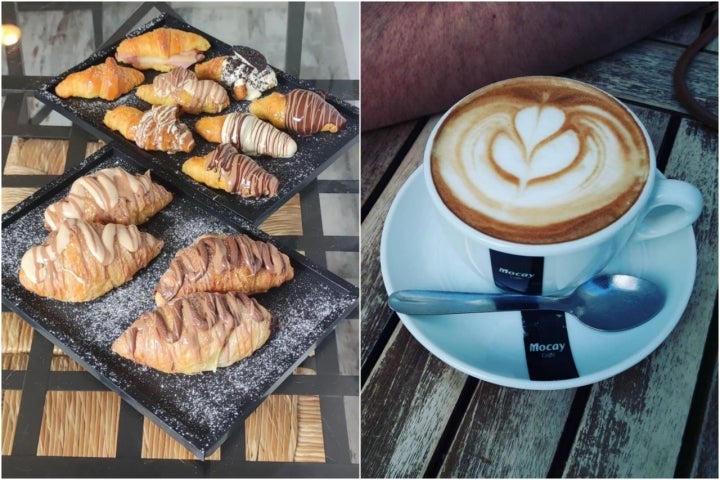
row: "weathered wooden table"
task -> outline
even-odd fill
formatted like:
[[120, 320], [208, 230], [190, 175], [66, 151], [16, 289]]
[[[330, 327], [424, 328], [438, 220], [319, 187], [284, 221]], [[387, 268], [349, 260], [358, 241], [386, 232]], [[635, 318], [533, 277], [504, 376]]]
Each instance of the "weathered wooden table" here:
[[[2, 472], [4, 477], [176, 477], [199, 476], [249, 477], [357, 477], [359, 469], [358, 312], [356, 308], [244, 422], [219, 449], [202, 462], [194, 454], [92, 376], [9, 308], [2, 308]], [[3, 48], [2, 107], [2, 201], [3, 213], [75, 166], [103, 145], [98, 139], [32, 98], [36, 87], [86, 59], [93, 51], [113, 42], [162, 13], [180, 16], [188, 23], [232, 44], [264, 45], [271, 64], [357, 106], [360, 82], [349, 77], [333, 4], [174, 4], [176, 11], [167, 3], [2, 3], [3, 24], [17, 24], [24, 32], [19, 44]], [[344, 279], [358, 285], [359, 228], [356, 221], [359, 199], [359, 144], [356, 140], [338, 160], [260, 224], [261, 229]]]
[[[437, 116], [364, 133], [362, 139], [362, 173], [361, 448], [361, 475], [367, 477], [673, 477], [717, 477], [717, 315], [718, 260], [717, 227], [717, 134], [690, 117], [673, 95], [672, 71], [683, 50], [697, 37], [708, 17], [692, 16], [679, 20], [661, 31], [614, 54], [563, 73], [602, 88], [626, 102], [648, 128], [658, 154], [660, 168], [667, 177], [690, 181], [701, 190], [706, 205], [694, 228], [698, 259], [694, 288], [686, 310], [672, 333], [654, 352], [634, 367], [601, 382], [572, 389], [537, 391], [503, 387], [473, 378], [443, 363], [420, 344], [387, 305], [387, 296], [380, 269], [381, 235], [388, 210], [400, 189], [421, 164], [424, 147]], [[687, 77], [691, 89], [700, 102], [717, 114], [717, 41], [705, 48], [692, 63]]]

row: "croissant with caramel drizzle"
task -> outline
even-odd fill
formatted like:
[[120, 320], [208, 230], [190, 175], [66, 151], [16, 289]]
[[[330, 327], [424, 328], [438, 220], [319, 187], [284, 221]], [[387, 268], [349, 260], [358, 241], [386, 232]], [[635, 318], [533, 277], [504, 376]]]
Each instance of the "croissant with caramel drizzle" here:
[[68, 219], [49, 235], [44, 243], [30, 248], [22, 257], [19, 278], [21, 284], [27, 289], [41, 296], [68, 302], [79, 302], [92, 300], [125, 283], [159, 254], [165, 242], [147, 233], [140, 232], [135, 225], [105, 224], [90, 223], [77, 219]]
[[178, 106], [154, 106], [149, 110], [145, 112], [127, 105], [121, 105], [106, 112], [102, 122], [110, 129], [118, 131], [125, 138], [136, 143], [140, 148], [150, 151], [162, 151], [170, 153], [176, 153], [180, 151], [189, 152], [194, 149], [195, 143], [192, 133], [187, 126], [179, 120], [180, 111]]
[[152, 181], [149, 170], [144, 174], [132, 174], [120, 167], [102, 169], [81, 177], [74, 181], [67, 196], [47, 207], [44, 213], [45, 228], [49, 230], [57, 230], [64, 221], [71, 218], [85, 220], [89, 222], [129, 224], [141, 225], [171, 202], [173, 195], [162, 186]]
[[255, 300], [239, 292], [219, 293], [199, 292], [175, 300], [152, 311], [143, 313], [112, 345], [112, 351], [134, 362], [167, 373], [193, 374], [228, 366], [253, 353], [267, 341], [271, 332], [271, 314]]
[[207, 113], [218, 113], [230, 105], [230, 100], [226, 90], [223, 86], [212, 80], [199, 80], [195, 73], [187, 69], [178, 67], [167, 73], [163, 73], [156, 76], [151, 84], [141, 85], [136, 90], [136, 95], [141, 99], [153, 105], [177, 105], [185, 112], [190, 114]]
[[178, 251], [170, 262], [168, 270], [162, 275], [155, 290], [156, 305], [162, 305], [175, 299], [198, 291], [217, 292], [237, 291], [247, 294], [261, 293], [280, 285], [294, 277], [294, 270], [287, 255], [281, 252], [272, 244], [251, 238], [243, 234], [207, 234], [198, 238], [189, 246]]

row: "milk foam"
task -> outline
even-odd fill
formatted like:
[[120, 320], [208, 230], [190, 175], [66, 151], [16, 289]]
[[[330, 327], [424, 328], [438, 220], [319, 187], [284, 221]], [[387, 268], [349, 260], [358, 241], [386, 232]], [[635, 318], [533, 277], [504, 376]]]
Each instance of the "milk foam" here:
[[[587, 216], [601, 216], [606, 225], [617, 218], [631, 206], [645, 182], [649, 169], [648, 150], [641, 130], [617, 102], [590, 89], [569, 95], [567, 85], [536, 85], [497, 91], [472, 98], [444, 121], [434, 141], [432, 165], [434, 179], [443, 200], [463, 220], [482, 231], [530, 228], [541, 234], [545, 227], [569, 223], [587, 222]], [[551, 233], [546, 243], [560, 241]]]

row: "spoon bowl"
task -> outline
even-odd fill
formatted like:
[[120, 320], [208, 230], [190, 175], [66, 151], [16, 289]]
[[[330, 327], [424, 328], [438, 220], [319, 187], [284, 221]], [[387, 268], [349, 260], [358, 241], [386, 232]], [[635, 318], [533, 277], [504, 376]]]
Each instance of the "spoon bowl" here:
[[424, 290], [404, 290], [393, 292], [389, 297], [388, 304], [395, 312], [413, 315], [441, 315], [522, 310], [560, 310], [571, 314], [584, 324], [601, 331], [622, 331], [636, 327], [650, 320], [663, 308], [665, 301], [665, 292], [656, 284], [643, 278], [618, 274], [597, 276], [580, 285], [576, 290], [564, 297], [554, 297], [498, 293], [491, 294]]

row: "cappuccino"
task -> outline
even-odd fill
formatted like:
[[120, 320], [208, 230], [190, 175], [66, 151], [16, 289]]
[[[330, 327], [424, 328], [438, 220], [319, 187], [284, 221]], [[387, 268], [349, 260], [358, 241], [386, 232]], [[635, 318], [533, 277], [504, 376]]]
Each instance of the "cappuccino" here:
[[430, 164], [433, 183], [444, 204], [461, 220], [480, 232], [499, 239], [522, 244], [550, 244], [570, 241], [585, 237], [612, 224], [631, 208], [643, 189], [651, 170], [650, 147], [643, 130], [628, 110], [614, 98], [597, 89], [572, 80], [554, 77], [526, 77], [499, 82], [479, 90], [456, 105], [439, 126], [431, 147]]

